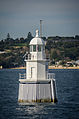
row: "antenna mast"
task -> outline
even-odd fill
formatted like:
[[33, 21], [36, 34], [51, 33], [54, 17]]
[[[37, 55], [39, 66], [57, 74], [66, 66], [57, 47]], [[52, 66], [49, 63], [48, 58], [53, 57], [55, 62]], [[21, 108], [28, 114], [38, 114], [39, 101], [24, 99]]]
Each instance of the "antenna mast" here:
[[40, 39], [42, 36], [42, 21], [44, 20], [40, 20]]

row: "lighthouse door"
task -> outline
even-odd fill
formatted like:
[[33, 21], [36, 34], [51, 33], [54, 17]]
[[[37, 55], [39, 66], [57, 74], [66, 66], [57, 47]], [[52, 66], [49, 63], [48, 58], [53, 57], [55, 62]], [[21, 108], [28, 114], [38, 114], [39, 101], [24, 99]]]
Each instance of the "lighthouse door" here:
[[35, 77], [35, 67], [31, 67], [31, 78], [34, 79]]

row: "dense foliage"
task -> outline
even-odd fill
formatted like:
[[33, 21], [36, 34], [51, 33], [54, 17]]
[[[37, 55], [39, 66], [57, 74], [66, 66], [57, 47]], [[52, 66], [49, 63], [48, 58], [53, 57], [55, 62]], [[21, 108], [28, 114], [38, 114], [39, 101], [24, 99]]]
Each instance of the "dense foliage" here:
[[[61, 64], [61, 65], [65, 62], [73, 60], [76, 61], [74, 60], [79, 60], [79, 36], [77, 35], [74, 37], [58, 37], [60, 36], [52, 37], [48, 37], [46, 40], [46, 37], [43, 37], [43, 38], [46, 42], [46, 53], [47, 55], [50, 54], [51, 64], [56, 64], [54, 63], [58, 61], [62, 61]], [[33, 37], [31, 33], [29, 32], [27, 36], [28, 37], [24, 39], [23, 37], [15, 39], [11, 38], [10, 37], [9, 32], [6, 39], [0, 41], [0, 66], [3, 66], [5, 68], [9, 68], [13, 67], [24, 66], [25, 64], [24, 65], [24, 60], [23, 58], [24, 54], [28, 51], [29, 47], [29, 43], [30, 41]]]

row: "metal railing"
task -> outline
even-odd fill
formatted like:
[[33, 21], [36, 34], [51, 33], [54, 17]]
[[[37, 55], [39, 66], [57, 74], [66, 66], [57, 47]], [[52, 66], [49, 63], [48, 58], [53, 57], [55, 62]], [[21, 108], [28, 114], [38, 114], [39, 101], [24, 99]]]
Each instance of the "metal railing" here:
[[25, 60], [31, 60], [31, 54], [27, 54], [26, 56], [25, 54]]
[[[47, 73], [47, 79], [55, 79], [55, 74], [53, 73]], [[26, 73], [19, 73], [19, 79], [26, 79]]]
[[19, 73], [19, 79], [26, 79], [26, 73]]
[[53, 73], [48, 73], [47, 75], [47, 79], [55, 79], [55, 74]]
[[[28, 60], [34, 60], [38, 59], [37, 56], [31, 54], [27, 54], [26, 56], [25, 54], [25, 61]], [[40, 61], [42, 59], [50, 60], [50, 55], [44, 55], [41, 59], [40, 57]]]

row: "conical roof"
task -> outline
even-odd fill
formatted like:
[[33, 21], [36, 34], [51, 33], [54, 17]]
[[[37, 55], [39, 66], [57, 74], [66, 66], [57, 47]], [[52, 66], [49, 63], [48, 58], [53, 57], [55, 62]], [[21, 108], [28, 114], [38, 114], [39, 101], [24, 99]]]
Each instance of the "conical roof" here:
[[36, 36], [30, 41], [30, 45], [45, 45], [44, 40], [41, 38], [39, 38], [39, 32], [40, 31], [36, 30]]

